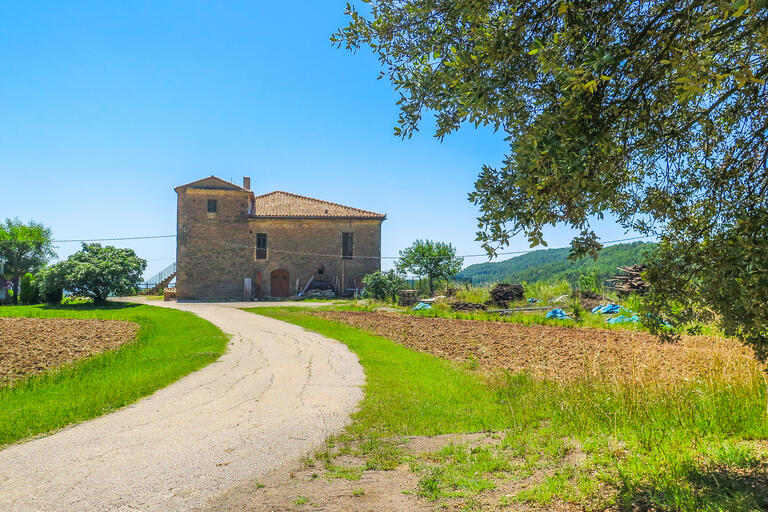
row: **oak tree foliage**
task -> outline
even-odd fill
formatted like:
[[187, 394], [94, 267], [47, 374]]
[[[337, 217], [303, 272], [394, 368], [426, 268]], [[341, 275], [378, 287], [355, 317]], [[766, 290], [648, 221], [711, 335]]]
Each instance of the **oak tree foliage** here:
[[618, 1], [478, 0], [369, 0], [360, 9], [348, 4], [349, 23], [332, 36], [332, 41], [353, 51], [369, 46], [381, 62], [381, 76], [389, 79], [399, 93], [400, 113], [395, 134], [408, 138], [418, 129], [424, 112], [435, 112], [437, 138], [442, 138], [466, 124], [489, 125], [503, 133], [510, 147], [501, 167], [483, 166], [470, 198], [480, 209], [478, 238], [492, 254], [518, 233], [526, 235], [532, 246], [545, 244], [542, 233], [545, 225], [563, 224], [581, 232], [572, 242], [573, 257], [594, 254], [602, 247], [589, 222], [609, 211], [623, 227], [659, 237], [660, 245], [648, 273], [652, 290], [648, 303], [656, 318], [690, 315], [692, 311], [709, 311], [730, 335], [736, 335], [761, 350], [768, 340], [767, 296], [768, 156], [768, 10], [765, 0], [622, 0]]

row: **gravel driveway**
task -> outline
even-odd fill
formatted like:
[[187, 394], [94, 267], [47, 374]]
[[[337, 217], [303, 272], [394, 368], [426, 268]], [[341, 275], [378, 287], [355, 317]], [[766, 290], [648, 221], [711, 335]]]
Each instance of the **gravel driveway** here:
[[44, 437], [0, 450], [0, 511], [118, 511], [139, 510], [156, 511], [193, 510], [236, 485], [243, 484], [302, 455], [345, 426], [362, 395], [363, 371], [355, 356], [344, 345], [288, 324], [239, 310], [225, 304], [151, 302], [194, 312], [232, 335], [227, 352], [217, 361], [127, 408]]

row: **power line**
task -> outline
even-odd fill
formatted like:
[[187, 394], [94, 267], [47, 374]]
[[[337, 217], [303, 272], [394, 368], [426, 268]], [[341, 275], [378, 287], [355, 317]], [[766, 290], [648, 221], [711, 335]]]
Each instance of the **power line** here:
[[116, 241], [135, 240], [171, 238], [178, 236], [174, 234], [172, 235], [161, 235], [149, 236], [129, 237], [107, 238], [92, 238], [82, 239], [60, 240], [53, 240], [54, 243], [82, 242]]
[[[138, 240], [152, 239], [169, 238], [175, 237], [178, 235], [175, 234], [171, 235], [163, 235], [145, 236], [127, 237], [105, 238], [90, 238], [78, 239], [56, 240], [50, 241], [53, 243], [93, 242], [108, 241], [115, 241]], [[0, 243], [17, 243], [21, 242], [34, 243], [40, 243], [40, 240], [0, 240]]]
[[[93, 238], [58, 240], [52, 240], [53, 243], [91, 242], [140, 240], [170, 238], [178, 236], [174, 234], [172, 235], [161, 235], [107, 238]], [[268, 252], [273, 252], [306, 256], [327, 257], [340, 257], [340, 254], [326, 254], [296, 251], [268, 248]], [[496, 256], [513, 255], [520, 255], [529, 253], [537, 250], [556, 249], [565, 249], [570, 247], [567, 246], [563, 247], [540, 249], [531, 249], [519, 251], [496, 252]], [[645, 235], [602, 242], [604, 246], [610, 244], [651, 238], [655, 235]], [[256, 245], [244, 244], [207, 239], [212, 242], [230, 246], [250, 248], [256, 249]], [[357, 256], [353, 255], [351, 259], [388, 259], [393, 260], [400, 259], [400, 256]], [[39, 240], [0, 240], [0, 243], [10, 243], [27, 242], [34, 243], [39, 242]], [[462, 258], [466, 258], [489, 257], [487, 253], [481, 254], [470, 254], [456, 256]]]

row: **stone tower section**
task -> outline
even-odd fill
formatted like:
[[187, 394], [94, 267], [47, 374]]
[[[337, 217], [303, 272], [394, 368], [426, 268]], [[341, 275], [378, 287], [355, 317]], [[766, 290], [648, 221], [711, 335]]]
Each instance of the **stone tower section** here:
[[249, 231], [249, 216], [253, 207], [253, 193], [248, 189], [212, 176], [175, 188], [177, 199], [177, 298], [181, 300], [206, 299], [229, 299], [243, 297], [245, 278], [253, 278], [253, 236]]

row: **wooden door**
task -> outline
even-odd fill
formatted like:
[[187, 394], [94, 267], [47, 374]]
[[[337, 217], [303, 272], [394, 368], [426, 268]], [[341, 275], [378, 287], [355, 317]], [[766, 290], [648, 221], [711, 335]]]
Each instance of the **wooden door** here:
[[276, 297], [289, 297], [289, 273], [283, 269], [278, 269], [271, 272], [270, 291], [271, 296]]

